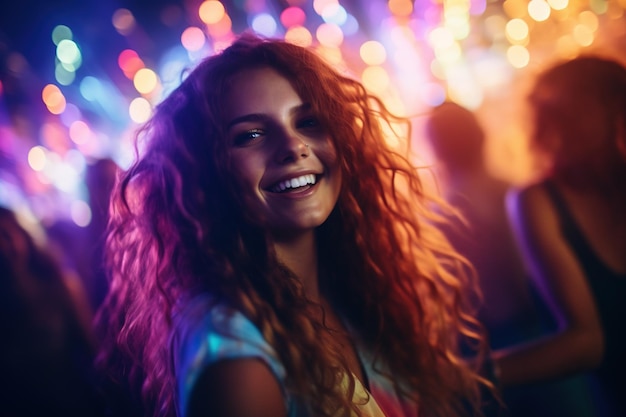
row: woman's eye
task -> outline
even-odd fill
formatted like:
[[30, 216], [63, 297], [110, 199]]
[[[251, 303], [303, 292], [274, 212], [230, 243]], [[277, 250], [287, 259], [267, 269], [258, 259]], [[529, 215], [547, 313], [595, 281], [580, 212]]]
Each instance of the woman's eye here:
[[307, 129], [317, 129], [321, 127], [320, 123], [318, 119], [314, 117], [308, 117], [298, 121], [297, 126], [298, 128]]
[[251, 129], [240, 133], [234, 136], [234, 146], [244, 146], [256, 140], [263, 135], [263, 131], [259, 129]]

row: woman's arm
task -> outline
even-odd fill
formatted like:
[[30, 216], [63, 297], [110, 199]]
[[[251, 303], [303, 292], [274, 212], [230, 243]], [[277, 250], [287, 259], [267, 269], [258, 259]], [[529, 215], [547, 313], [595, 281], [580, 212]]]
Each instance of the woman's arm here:
[[282, 392], [278, 381], [269, 368], [262, 360], [254, 358], [223, 360], [209, 366], [199, 377], [191, 393], [186, 417], [286, 417], [287, 413], [284, 396]]
[[556, 318], [558, 325], [557, 333], [526, 344], [495, 352], [494, 359], [503, 386], [531, 383], [569, 375], [594, 368], [601, 362], [604, 348], [603, 332], [591, 290], [580, 264], [572, 250], [562, 236], [558, 217], [546, 191], [541, 185], [534, 185], [524, 190], [511, 192], [507, 200], [507, 207], [515, 236], [527, 267], [541, 294]]

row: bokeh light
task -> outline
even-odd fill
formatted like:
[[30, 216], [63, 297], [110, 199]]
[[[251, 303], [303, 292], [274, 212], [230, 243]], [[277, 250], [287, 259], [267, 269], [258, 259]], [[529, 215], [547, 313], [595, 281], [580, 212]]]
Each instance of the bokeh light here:
[[261, 13], [253, 18], [251, 25], [252, 29], [257, 33], [267, 37], [272, 37], [276, 34], [277, 26], [276, 20], [268, 13]]
[[[333, 0], [244, 0], [155, 3], [146, 8], [121, 0], [93, 21], [71, 9], [61, 7], [37, 28], [47, 27], [42, 42], [34, 42], [37, 33], [26, 22], [21, 30], [31, 30], [20, 50], [3, 49], [3, 67], [10, 76], [0, 79], [0, 152], [28, 166], [6, 173], [19, 163], [0, 164], [0, 190], [11, 190], [12, 196], [0, 193], [0, 199], [19, 200], [39, 216], [64, 216], [79, 225], [88, 225], [91, 214], [85, 202], [84, 175], [86, 161], [102, 157], [111, 158], [127, 166], [133, 160], [132, 139], [139, 125], [148, 120], [157, 104], [184, 80], [187, 73], [205, 57], [220, 52], [231, 44], [238, 34], [248, 31], [315, 49], [325, 60], [347, 76], [363, 81], [367, 89], [379, 95], [384, 104], [400, 114], [417, 115], [449, 98], [477, 111], [498, 110], [485, 116], [486, 127], [497, 141], [511, 149], [523, 149], [519, 135], [508, 135], [504, 128], [517, 132], [523, 101], [519, 90], [537, 70], [555, 60], [597, 50], [626, 58], [626, 0], [422, 0], [375, 0], [360, 2]], [[528, 167], [508, 164], [496, 151], [490, 162], [502, 176], [519, 182], [531, 174]], [[413, 138], [413, 146], [420, 147], [420, 138]], [[19, 176], [21, 186], [14, 185]]]
[[386, 51], [384, 46], [380, 42], [376, 41], [366, 41], [360, 48], [360, 55], [362, 59], [366, 64], [371, 65], [380, 65], [384, 63], [386, 59]]
[[181, 36], [181, 43], [186, 50], [193, 52], [198, 51], [202, 49], [205, 44], [206, 40], [204, 33], [200, 28], [194, 27], [189, 27], [184, 30]]
[[113, 13], [112, 20], [112, 25], [120, 34], [125, 36], [130, 35], [133, 31], [136, 25], [135, 19], [132, 13], [128, 9], [122, 8], [117, 10]]
[[224, 17], [226, 13], [223, 4], [219, 1], [212, 0], [208, 0], [201, 3], [198, 10], [198, 14], [201, 20], [205, 23], [209, 25], [216, 24], [221, 21]]
[[286, 33], [285, 36], [285, 40], [296, 45], [305, 47], [309, 47], [313, 42], [313, 37], [309, 30], [302, 26], [291, 27]]

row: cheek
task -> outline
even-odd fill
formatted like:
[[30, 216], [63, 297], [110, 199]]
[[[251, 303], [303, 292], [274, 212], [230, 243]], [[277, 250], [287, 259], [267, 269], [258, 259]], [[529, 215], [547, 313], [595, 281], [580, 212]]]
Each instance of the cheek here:
[[340, 158], [336, 149], [330, 140], [327, 146], [322, 147], [316, 154], [331, 176], [331, 182], [335, 190], [335, 197], [337, 197], [341, 189], [342, 181], [342, 173], [340, 163]]
[[250, 155], [243, 153], [236, 153], [231, 156], [231, 164], [233, 176], [238, 183], [245, 188], [245, 191], [251, 191], [252, 188], [256, 189], [264, 172], [263, 165], [260, 160], [252, 155]]
[[322, 163], [329, 169], [338, 169], [339, 165], [339, 157], [336, 148], [329, 138], [324, 144], [317, 149], [315, 153]]

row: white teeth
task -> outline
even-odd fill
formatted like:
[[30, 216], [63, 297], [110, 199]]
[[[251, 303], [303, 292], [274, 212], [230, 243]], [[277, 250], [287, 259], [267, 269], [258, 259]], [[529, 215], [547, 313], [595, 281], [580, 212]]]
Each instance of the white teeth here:
[[275, 186], [271, 188], [273, 192], [280, 192], [285, 190], [289, 188], [295, 188], [302, 187], [308, 185], [314, 185], [316, 182], [316, 178], [314, 174], [309, 174], [286, 180], [279, 183]]

